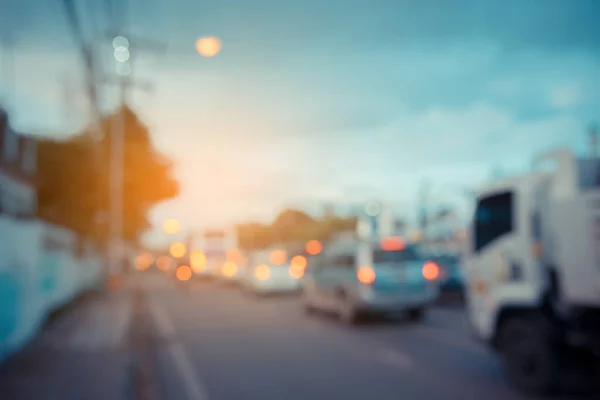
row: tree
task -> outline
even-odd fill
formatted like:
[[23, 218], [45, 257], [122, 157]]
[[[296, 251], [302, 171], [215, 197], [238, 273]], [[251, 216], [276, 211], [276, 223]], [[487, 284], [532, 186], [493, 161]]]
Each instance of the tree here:
[[290, 209], [285, 209], [277, 216], [271, 226], [272, 238], [277, 242], [285, 242], [298, 240], [298, 236], [302, 236], [302, 232], [315, 224], [314, 219], [302, 211]]
[[238, 242], [241, 249], [248, 250], [252, 250], [265, 249], [272, 245], [273, 240], [272, 237], [271, 227], [268, 225], [257, 223], [250, 223], [246, 224], [242, 224], [237, 227]]
[[[109, 173], [111, 133], [109, 127], [123, 117], [119, 112], [103, 118], [101, 124], [107, 134], [99, 141], [94, 141], [87, 130], [65, 141], [42, 140], [38, 149], [38, 164], [40, 184], [38, 191], [38, 213], [40, 217], [73, 230], [81, 235], [93, 237], [103, 242], [107, 239], [108, 231], [106, 221], [102, 224], [98, 219], [99, 215], [106, 214], [109, 208]], [[125, 131], [123, 185], [123, 236], [127, 241], [136, 242], [141, 233], [150, 226], [146, 215], [151, 207], [157, 203], [176, 196], [179, 190], [177, 181], [172, 176], [172, 162], [154, 148], [148, 129], [139, 119], [132, 110], [127, 107], [123, 110]]]
[[238, 226], [238, 240], [241, 248], [249, 251], [268, 248], [274, 245], [292, 243], [303, 243], [315, 239], [323, 242], [327, 242], [336, 234], [342, 232], [355, 230], [356, 226], [356, 218], [341, 218], [332, 216], [321, 220], [316, 220], [305, 213], [298, 210], [286, 209], [279, 214], [271, 225], [267, 225], [256, 223], [243, 224]]

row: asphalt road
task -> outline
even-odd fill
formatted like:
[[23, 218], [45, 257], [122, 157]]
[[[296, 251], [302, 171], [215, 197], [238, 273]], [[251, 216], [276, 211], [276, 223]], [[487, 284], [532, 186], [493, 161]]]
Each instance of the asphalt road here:
[[505, 400], [526, 398], [512, 391], [506, 382], [497, 359], [468, 336], [465, 317], [461, 309], [433, 308], [423, 323], [411, 323], [400, 320], [355, 327], [342, 326], [330, 316], [305, 314], [297, 298], [281, 297], [258, 299], [246, 295], [236, 288], [208, 282], [197, 282], [183, 286], [158, 276], [144, 278], [150, 310], [161, 339], [158, 347], [156, 376], [161, 381], [162, 398], [198, 400], [273, 399], [278, 400], [385, 399], [468, 399]]

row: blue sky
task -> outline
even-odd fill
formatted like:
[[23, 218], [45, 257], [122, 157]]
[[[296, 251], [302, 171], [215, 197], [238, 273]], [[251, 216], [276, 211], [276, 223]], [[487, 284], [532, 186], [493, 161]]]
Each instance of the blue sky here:
[[[589, 123], [600, 118], [600, 25], [593, 19], [600, 14], [600, 3], [594, 0], [403, 0], [254, 1], [129, 0], [129, 28], [132, 33], [166, 43], [166, 54], [140, 54], [135, 68], [139, 77], [155, 82], [155, 94], [135, 93], [134, 106], [152, 127], [156, 144], [177, 161], [177, 174], [184, 188], [179, 199], [158, 206], [153, 212], [154, 221], [173, 216], [182, 219], [188, 228], [251, 219], [269, 219], [281, 205], [313, 206], [323, 201], [352, 204], [374, 196], [389, 200], [400, 213], [413, 215], [418, 185], [425, 177], [431, 180], [439, 201], [462, 202], [453, 186], [479, 184], [496, 165], [511, 173], [522, 170], [537, 151], [564, 144], [582, 152], [585, 147], [585, 130]], [[18, 40], [16, 93], [11, 95], [15, 126], [21, 130], [62, 137], [85, 122], [86, 110], [80, 82], [81, 69], [59, 0], [7, 0], [9, 5], [0, 22]], [[201, 58], [194, 53], [194, 40], [209, 34], [223, 38], [223, 53], [212, 59]], [[75, 0], [88, 7], [86, 33], [95, 32], [88, 15], [95, 14], [99, 25], [107, 27], [102, 2]], [[103, 89], [107, 107], [114, 105], [111, 90]]]

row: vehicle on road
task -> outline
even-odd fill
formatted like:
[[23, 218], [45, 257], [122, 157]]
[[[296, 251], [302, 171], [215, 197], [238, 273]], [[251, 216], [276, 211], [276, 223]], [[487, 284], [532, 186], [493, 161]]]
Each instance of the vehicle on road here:
[[577, 160], [567, 149], [541, 156], [539, 162], [552, 162], [552, 171], [534, 171], [525, 175], [496, 182], [479, 192], [465, 262], [468, 285], [468, 314], [475, 336], [488, 343], [501, 354], [510, 381], [520, 389], [530, 392], [551, 392], [558, 387], [565, 373], [584, 378], [594, 371], [598, 371], [600, 355], [600, 172], [600, 164], [597, 159]]
[[282, 249], [272, 249], [252, 253], [249, 257], [249, 265], [242, 279], [242, 285], [246, 290], [258, 295], [267, 294], [280, 294], [297, 292], [300, 288], [300, 280], [304, 272], [299, 270], [291, 261], [291, 257]]
[[359, 322], [364, 315], [378, 315], [383, 316], [401, 313], [406, 313], [411, 319], [418, 320], [422, 319], [427, 308], [433, 304], [439, 295], [439, 268], [435, 263], [424, 258], [416, 246], [408, 244], [400, 237], [391, 237], [380, 241], [368, 239], [341, 240], [328, 245], [320, 255], [312, 259], [302, 283], [304, 307], [310, 312], [317, 310], [332, 312], [338, 315], [342, 321], [352, 324]]
[[228, 250], [225, 257], [225, 261], [220, 266], [218, 277], [221, 281], [228, 283], [240, 283], [247, 271], [249, 261], [248, 256], [238, 249], [234, 248]]
[[440, 283], [440, 290], [442, 293], [455, 294], [462, 294], [464, 287], [464, 273], [462, 264], [459, 256], [454, 254], [443, 254], [439, 255], [434, 255], [427, 257], [438, 265], [440, 269], [440, 275], [439, 279]]
[[234, 229], [217, 229], [215, 230], [208, 230], [199, 234], [192, 235], [190, 242], [189, 263], [193, 270], [196, 276], [204, 278], [218, 278], [222, 277], [222, 268], [225, 262], [228, 261], [228, 255], [233, 250], [237, 249], [237, 235]]

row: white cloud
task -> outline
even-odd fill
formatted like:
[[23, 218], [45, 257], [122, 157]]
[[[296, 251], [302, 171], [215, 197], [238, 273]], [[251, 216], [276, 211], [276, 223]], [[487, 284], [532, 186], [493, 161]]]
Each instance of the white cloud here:
[[381, 140], [387, 144], [386, 149], [388, 159], [395, 158], [395, 165], [410, 165], [420, 169], [436, 166], [461, 163], [477, 163], [481, 162], [508, 163], [529, 157], [541, 149], [559, 144], [568, 144], [573, 142], [573, 133], [578, 127], [579, 121], [576, 116], [568, 114], [556, 114], [533, 120], [522, 120], [508, 110], [483, 103], [476, 103], [468, 107], [455, 109], [440, 107], [434, 107], [422, 113], [412, 114], [402, 113], [395, 122], [379, 131]]

